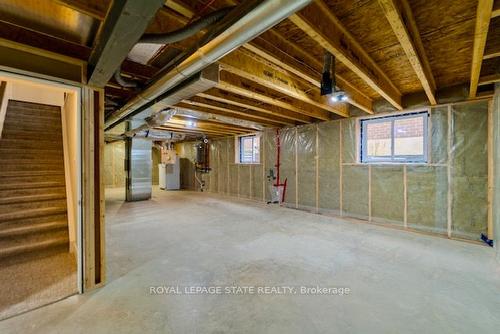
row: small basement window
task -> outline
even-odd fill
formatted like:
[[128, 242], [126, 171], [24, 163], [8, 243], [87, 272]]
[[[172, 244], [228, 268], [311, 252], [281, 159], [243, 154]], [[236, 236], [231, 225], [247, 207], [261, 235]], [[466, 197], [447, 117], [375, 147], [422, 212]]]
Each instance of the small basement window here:
[[255, 135], [250, 136], [245, 136], [239, 137], [239, 163], [246, 163], [251, 164], [256, 163], [260, 163], [260, 137]]
[[413, 113], [383, 117], [365, 119], [361, 120], [361, 163], [368, 163], [387, 162], [390, 163], [423, 163], [427, 162], [427, 144], [428, 112]]

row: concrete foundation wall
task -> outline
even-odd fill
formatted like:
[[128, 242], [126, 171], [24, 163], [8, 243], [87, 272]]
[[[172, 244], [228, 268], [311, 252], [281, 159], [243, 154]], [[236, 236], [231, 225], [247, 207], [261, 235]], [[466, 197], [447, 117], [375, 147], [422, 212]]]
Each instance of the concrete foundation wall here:
[[[339, 215], [459, 238], [479, 240], [481, 233], [487, 233], [488, 211], [488, 100], [430, 108], [428, 136], [429, 158], [428, 164], [359, 164], [359, 118], [352, 118], [290, 128], [280, 129], [281, 158], [280, 181], [288, 180], [284, 206], [326, 214]], [[237, 197], [265, 201], [270, 200], [271, 183], [266, 177], [276, 164], [276, 129], [270, 129], [262, 133], [261, 164], [255, 165], [235, 164], [234, 137], [212, 140], [211, 161], [212, 172], [204, 176], [210, 191]], [[182, 143], [188, 146], [193, 143]]]

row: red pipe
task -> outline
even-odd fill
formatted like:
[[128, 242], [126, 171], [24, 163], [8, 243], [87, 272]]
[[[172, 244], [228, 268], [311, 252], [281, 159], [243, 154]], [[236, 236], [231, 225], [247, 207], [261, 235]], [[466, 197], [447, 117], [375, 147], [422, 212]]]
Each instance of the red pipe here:
[[274, 185], [275, 186], [280, 186], [280, 147], [281, 149], [280, 143], [279, 128], [276, 129], [276, 134], [277, 152], [277, 158], [275, 168], [276, 166], [277, 171], [277, 175], [276, 182]]

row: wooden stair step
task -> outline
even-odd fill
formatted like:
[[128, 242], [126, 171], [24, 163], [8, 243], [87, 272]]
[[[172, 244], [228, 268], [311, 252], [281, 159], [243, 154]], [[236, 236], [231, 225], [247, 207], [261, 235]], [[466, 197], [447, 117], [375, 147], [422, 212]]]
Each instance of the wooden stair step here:
[[24, 188], [4, 189], [0, 189], [0, 202], [7, 198], [11, 197], [34, 196], [45, 196], [49, 194], [54, 195], [66, 196], [66, 190], [65, 186], [60, 186], [58, 187], [33, 188]]
[[[41, 176], [46, 176], [48, 177], [56, 175], [64, 175], [64, 171], [56, 170], [54, 171], [48, 170], [22, 171], [4, 171], [0, 170], [0, 179], [6, 177], [20, 177]], [[1, 180], [0, 183], [1, 185]]]
[[21, 115], [16, 116], [15, 118], [6, 118], [4, 122], [4, 128], [11, 127], [19, 127], [19, 129], [23, 128], [30, 129], [34, 129], [41, 128], [46, 129], [48, 128], [53, 129], [57, 129], [62, 130], [62, 124], [60, 120], [57, 120], [51, 117], [47, 117], [41, 116], [35, 118], [31, 116], [27, 115]]
[[62, 150], [63, 148], [62, 141], [58, 142], [53, 142], [55, 141], [41, 139], [37, 140], [29, 139], [0, 139], [0, 148], [21, 149], [29, 148], [27, 149], [36, 148], [49, 148], [53, 149], [58, 148]]
[[66, 182], [62, 181], [46, 181], [44, 182], [30, 182], [16, 183], [0, 184], [0, 189], [1, 191], [6, 190], [14, 190], [18, 189], [20, 190], [27, 189], [31, 189], [44, 188], [42, 189], [53, 188], [64, 187]]
[[8, 196], [4, 196], [4, 194], [0, 192], [0, 205], [10, 204], [17, 203], [24, 203], [29, 202], [31, 203], [39, 201], [55, 200], [66, 199], [66, 193], [50, 193], [42, 194], [26, 195]]
[[66, 208], [67, 204], [66, 199], [46, 199], [44, 200], [36, 200], [29, 202], [22, 202], [0, 203], [0, 212], [5, 213], [5, 214], [18, 212], [22, 214], [26, 210], [34, 209], [39, 208], [50, 208], [55, 207], [62, 208]]
[[65, 220], [60, 220], [58, 221], [53, 221], [36, 224], [26, 225], [28, 224], [16, 224], [18, 225], [11, 224], [6, 227], [2, 226], [5, 224], [0, 224], [0, 238], [4, 238], [29, 234], [38, 233], [56, 230], [66, 230], [68, 227], [68, 222]]
[[54, 141], [58, 141], [62, 142], [62, 136], [61, 132], [52, 132], [48, 130], [39, 131], [37, 130], [24, 130], [8, 128], [3, 130], [2, 135], [2, 139], [27, 139], [38, 140], [40, 139]]
[[16, 220], [1, 222], [0, 225], [0, 229], [6, 229], [10, 228], [14, 226], [29, 226], [38, 224], [51, 222], [58, 221], [68, 221], [67, 211], [62, 213], [49, 214], [47, 215], [30, 217]]
[[40, 233], [36, 234], [24, 235], [18, 238], [13, 237], [0, 240], [0, 258], [5, 258], [33, 252], [39, 252], [51, 248], [62, 246], [69, 246], [69, 238], [67, 230], [65, 231], [50, 231], [46, 233]]
[[4, 128], [8, 129], [12, 127], [18, 130], [25, 131], [62, 131], [62, 124], [57, 122], [40, 120], [36, 119], [32, 119], [27, 117], [25, 118], [19, 118], [14, 121], [13, 119], [5, 120], [4, 124]]
[[16, 108], [36, 108], [42, 110], [60, 110], [60, 107], [58, 106], [51, 105], [39, 103], [22, 101], [18, 100], [10, 100], [9, 103], [9, 107]]
[[64, 160], [63, 154], [63, 150], [46, 151], [41, 151], [34, 154], [31, 154], [22, 150], [13, 150], [9, 152], [0, 151], [0, 160], [19, 159], [32, 159], [41, 156], [45, 158], [55, 159], [59, 159], [60, 162]]
[[17, 165], [26, 164], [41, 165], [50, 164], [54, 164], [56, 165], [63, 164], [63, 159], [59, 158], [54, 158], [42, 156], [38, 157], [40, 158], [35, 157], [25, 158], [12, 157], [8, 158], [0, 158], [0, 164], [4, 165], [5, 164], [19, 164]]
[[22, 164], [20, 165], [16, 164], [12, 164], [7, 161], [6, 162], [2, 161], [1, 164], [2, 168], [2, 172], [15, 171], [35, 171], [39, 170], [46, 171], [64, 170], [64, 165], [61, 163], [53, 164], [55, 163], [47, 164], [35, 164], [37, 163], [29, 164]]
[[56, 115], [60, 115], [61, 110], [60, 107], [54, 106], [50, 106], [47, 108], [43, 106], [39, 105], [35, 106], [31, 105], [18, 105], [10, 103], [9, 102], [8, 110], [14, 112], [10, 114], [13, 115], [23, 111], [30, 112], [39, 112], [47, 114]]
[[52, 215], [61, 214], [66, 214], [67, 210], [65, 206], [63, 207], [48, 207], [29, 209], [12, 212], [6, 213], [0, 213], [0, 223], [5, 222], [25, 219], [34, 218]]

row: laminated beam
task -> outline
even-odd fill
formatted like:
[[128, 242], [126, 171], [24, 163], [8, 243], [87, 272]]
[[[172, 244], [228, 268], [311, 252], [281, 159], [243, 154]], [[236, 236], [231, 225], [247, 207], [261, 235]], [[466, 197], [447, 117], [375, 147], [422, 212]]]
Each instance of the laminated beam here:
[[471, 74], [469, 95], [470, 99], [476, 97], [480, 76], [481, 68], [487, 37], [493, 6], [493, 0], [479, 0], [477, 6], [475, 30], [474, 36], [473, 53], [471, 69]]
[[299, 12], [289, 17], [289, 19], [310, 37], [335, 56], [342, 63], [361, 78], [372, 88], [395, 107], [399, 110], [403, 109], [401, 102], [401, 93], [382, 70], [362, 47], [346, 29], [323, 1], [316, 0]]
[[279, 120], [269, 117], [269, 115], [265, 115], [257, 114], [253, 112], [249, 111], [237, 110], [210, 104], [205, 104], [187, 100], [176, 105], [177, 106], [183, 108], [201, 112], [210, 113], [218, 115], [232, 117], [236, 117], [241, 119], [255, 122], [260, 124], [280, 127], [284, 125], [292, 125], [285, 121]]
[[311, 117], [298, 113], [294, 112], [268, 104], [262, 107], [255, 105], [251, 102], [239, 97], [235, 95], [230, 95], [219, 90], [215, 89], [210, 90], [203, 93], [196, 94], [198, 95], [196, 96], [206, 99], [228, 104], [247, 109], [249, 109], [265, 114], [276, 116], [305, 124], [314, 121]]
[[189, 132], [196, 133], [194, 132], [201, 133], [212, 134], [233, 135], [233, 133], [220, 130], [214, 130], [204, 129], [197, 127], [190, 128], [182, 125], [177, 124], [165, 123], [167, 124], [157, 127], [159, 129], [172, 130], [176, 130]]
[[243, 80], [234, 75], [230, 75], [230, 73], [221, 73], [221, 80], [217, 86], [218, 89], [238, 95], [257, 101], [277, 106], [295, 112], [322, 120], [331, 120], [331, 112], [323, 110], [313, 110], [312, 107], [301, 101], [297, 100], [290, 102], [282, 100], [284, 99], [277, 98], [267, 93], [262, 93], [250, 86], [245, 84]]
[[[296, 60], [296, 58], [306, 59], [309, 64], [313, 64], [317, 68], [321, 68], [322, 64], [319, 60], [311, 56], [282, 36], [277, 32], [270, 30], [251, 42], [243, 45], [243, 47], [289, 72], [294, 74], [318, 88], [320, 87], [320, 82], [321, 74], [308, 66]], [[346, 91], [348, 98], [348, 103], [361, 109], [369, 114], [373, 114], [372, 100], [367, 96], [352, 85], [340, 75], [336, 73], [336, 81], [341, 90]]]
[[329, 111], [343, 117], [348, 117], [347, 106], [343, 103], [331, 103], [329, 97], [320, 95], [319, 90], [315, 87], [311, 87], [302, 83], [298, 79], [267, 64], [263, 61], [259, 61], [248, 52], [238, 50], [229, 54], [219, 61], [223, 70], [255, 82], [263, 86], [281, 93], [310, 105], [307, 109], [322, 111], [321, 110]]
[[194, 119], [189, 119], [175, 117], [171, 119], [166, 123], [174, 124], [178, 124], [188, 126], [189, 122], [194, 122], [197, 127], [208, 129], [219, 130], [225, 130], [237, 133], [243, 133], [248, 132], [252, 130], [242, 128], [228, 124], [212, 122], [204, 120]]
[[163, 4], [163, 0], [144, 0], [140, 1], [128, 0], [114, 0], [99, 33], [93, 50], [90, 56], [88, 70], [89, 85], [103, 88], [120, 65], [125, 59], [127, 55], [143, 34], [152, 18]]
[[429, 62], [427, 57], [412, 13], [411, 8], [406, 0], [379, 0], [379, 3], [383, 10], [385, 15], [391, 26], [416, 74], [419, 79], [424, 90], [431, 104], [431, 105], [437, 105], [435, 94], [436, 86]]

